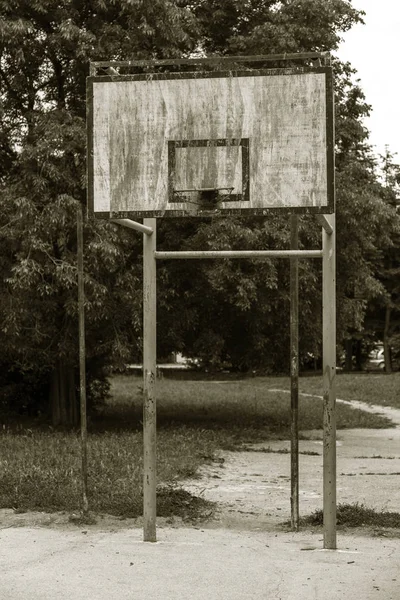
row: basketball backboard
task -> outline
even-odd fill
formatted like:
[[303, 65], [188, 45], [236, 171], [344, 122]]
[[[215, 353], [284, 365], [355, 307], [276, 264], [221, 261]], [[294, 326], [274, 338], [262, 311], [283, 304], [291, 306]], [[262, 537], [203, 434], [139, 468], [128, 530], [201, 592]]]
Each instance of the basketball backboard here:
[[285, 69], [207, 71], [95, 76], [88, 77], [88, 141], [89, 207], [96, 216], [108, 218], [127, 218], [161, 216], [182, 216], [223, 214], [266, 214], [271, 209], [329, 213], [334, 211], [333, 112], [332, 76], [330, 67], [302, 67]]

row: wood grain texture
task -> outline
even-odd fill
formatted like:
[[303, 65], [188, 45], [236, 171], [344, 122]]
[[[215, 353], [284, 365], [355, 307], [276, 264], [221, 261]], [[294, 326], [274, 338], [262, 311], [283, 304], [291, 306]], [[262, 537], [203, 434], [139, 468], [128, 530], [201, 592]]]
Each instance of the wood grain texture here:
[[[186, 209], [185, 203], [168, 204], [168, 141], [232, 139], [249, 138], [250, 186], [249, 201], [223, 202], [222, 207], [231, 209], [297, 207], [322, 207], [327, 205], [327, 142], [325, 73], [312, 72], [293, 75], [254, 76], [238, 77], [225, 75], [209, 78], [161, 79], [114, 81], [94, 81], [93, 86], [93, 187], [95, 212], [164, 211]], [[241, 187], [240, 147], [219, 148], [178, 148], [176, 182], [181, 186], [225, 187], [232, 185], [235, 189]]]

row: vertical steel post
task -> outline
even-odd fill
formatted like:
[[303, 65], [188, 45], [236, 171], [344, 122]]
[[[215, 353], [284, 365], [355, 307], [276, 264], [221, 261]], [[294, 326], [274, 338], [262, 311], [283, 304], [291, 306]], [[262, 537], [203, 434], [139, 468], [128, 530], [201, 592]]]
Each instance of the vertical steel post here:
[[156, 248], [156, 218], [148, 218], [144, 220], [144, 225], [151, 227], [154, 231], [151, 235], [144, 233], [143, 238], [143, 390], [144, 394], [143, 403], [143, 443], [144, 447], [143, 472], [143, 517], [144, 521], [143, 532], [145, 542], [156, 542], [156, 392], [155, 388], [156, 384], [156, 260], [154, 255]]
[[[299, 375], [299, 314], [298, 305], [299, 283], [298, 258], [290, 258], [290, 366], [291, 388], [291, 524], [292, 530], [298, 530], [299, 524], [299, 456], [298, 425], [298, 411], [299, 389], [298, 379]], [[298, 214], [292, 214], [290, 218], [291, 250], [298, 250]]]
[[324, 549], [336, 549], [337, 545], [336, 532], [336, 301], [335, 278], [335, 214], [325, 216], [333, 231], [322, 230], [323, 246], [323, 426], [324, 430], [323, 437], [323, 511], [324, 533]]
[[81, 205], [77, 211], [77, 254], [78, 288], [79, 342], [79, 365], [80, 387], [80, 418], [81, 440], [81, 471], [82, 507], [83, 515], [87, 514], [88, 510], [87, 483], [87, 425], [86, 392], [85, 344], [84, 296], [83, 248], [83, 218]]

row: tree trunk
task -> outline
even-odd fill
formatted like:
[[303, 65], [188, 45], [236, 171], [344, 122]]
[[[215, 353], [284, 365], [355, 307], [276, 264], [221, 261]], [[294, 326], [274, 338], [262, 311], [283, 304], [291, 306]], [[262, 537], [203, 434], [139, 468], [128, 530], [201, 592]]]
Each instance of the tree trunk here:
[[352, 371], [352, 363], [353, 347], [353, 343], [352, 339], [346, 339], [345, 342], [345, 371]]
[[363, 367], [362, 354], [362, 347], [361, 340], [357, 340], [355, 346], [355, 359], [356, 369], [357, 371], [361, 371]]
[[388, 302], [386, 306], [385, 317], [385, 323], [383, 337], [383, 345], [384, 353], [385, 369], [386, 373], [392, 373], [391, 356], [391, 352], [389, 344], [390, 318], [391, 320], [391, 307]]
[[76, 388], [75, 376], [75, 372], [73, 368], [65, 364], [61, 361], [58, 361], [51, 376], [50, 395], [50, 402], [53, 425], [74, 426], [78, 425], [78, 412]]

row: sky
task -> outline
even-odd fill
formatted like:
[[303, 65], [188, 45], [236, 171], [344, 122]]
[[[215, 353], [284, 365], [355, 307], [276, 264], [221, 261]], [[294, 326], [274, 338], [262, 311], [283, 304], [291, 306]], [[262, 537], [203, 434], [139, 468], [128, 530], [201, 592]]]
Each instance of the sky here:
[[360, 86], [364, 92], [368, 104], [372, 105], [371, 116], [364, 121], [370, 132], [370, 142], [373, 146], [376, 154], [384, 154], [386, 143], [392, 153], [398, 152], [394, 162], [400, 163], [400, 0], [351, 0], [355, 8], [363, 10], [366, 14], [363, 18], [365, 25], [359, 24], [343, 35], [343, 41], [337, 54], [341, 60], [349, 61], [358, 72], [356, 77], [360, 79]]

